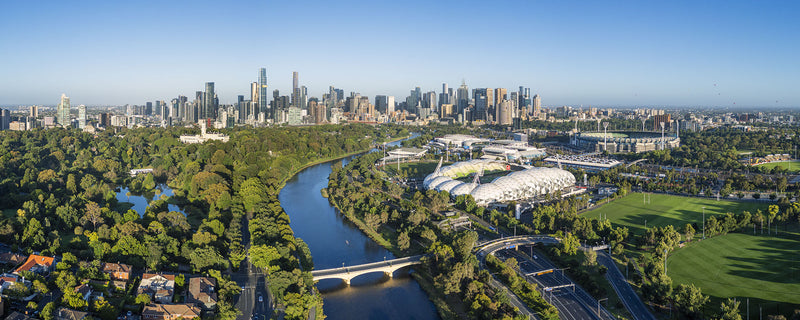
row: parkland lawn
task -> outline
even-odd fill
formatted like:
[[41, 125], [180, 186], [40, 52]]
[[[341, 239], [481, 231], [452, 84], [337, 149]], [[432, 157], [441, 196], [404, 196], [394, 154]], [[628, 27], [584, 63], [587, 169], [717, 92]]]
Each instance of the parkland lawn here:
[[789, 171], [795, 172], [800, 171], [800, 161], [787, 161], [783, 162], [774, 162], [757, 165], [757, 166], [762, 167], [764, 167], [770, 169], [777, 167], [782, 167], [788, 170]]
[[741, 201], [719, 200], [707, 198], [688, 197], [662, 194], [646, 194], [647, 200], [645, 204], [645, 193], [632, 193], [624, 197], [614, 200], [607, 204], [603, 201], [597, 204], [597, 208], [583, 214], [590, 218], [607, 218], [611, 220], [612, 224], [626, 226], [632, 233], [643, 234], [646, 222], [647, 227], [673, 225], [682, 234], [683, 227], [688, 223], [696, 223], [698, 227], [696, 231], [696, 237], [702, 237], [702, 227], [703, 207], [705, 207], [706, 218], [712, 215], [724, 215], [728, 212], [738, 214], [746, 210], [754, 214], [759, 208], [765, 213], [769, 205], [750, 201]]
[[743, 302], [741, 311], [744, 317], [746, 297], [750, 299], [751, 316], [758, 317], [758, 305], [762, 304], [765, 309], [764, 315], [779, 313], [788, 314], [791, 310], [800, 308], [800, 244], [798, 231], [785, 232], [781, 226], [778, 237], [759, 234], [755, 235], [751, 232], [730, 234], [718, 236], [701, 241], [695, 241], [682, 248], [675, 251], [668, 257], [667, 266], [668, 274], [672, 279], [674, 285], [692, 283], [701, 288], [704, 293], [712, 298], [707, 307], [718, 308], [720, 302], [726, 298], [736, 298]]

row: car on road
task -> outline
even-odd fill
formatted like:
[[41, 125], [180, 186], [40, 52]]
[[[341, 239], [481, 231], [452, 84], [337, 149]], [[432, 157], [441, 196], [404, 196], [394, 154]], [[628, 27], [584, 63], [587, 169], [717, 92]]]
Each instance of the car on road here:
[[258, 299], [259, 302], [263, 302], [263, 296], [259, 296]]

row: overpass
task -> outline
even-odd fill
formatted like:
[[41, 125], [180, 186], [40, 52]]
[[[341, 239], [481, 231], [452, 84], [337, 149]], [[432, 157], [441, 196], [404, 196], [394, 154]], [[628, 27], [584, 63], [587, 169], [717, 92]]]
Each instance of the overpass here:
[[496, 239], [478, 244], [476, 244], [475, 248], [477, 252], [483, 255], [488, 254], [492, 254], [499, 250], [523, 245], [527, 245], [536, 243], [551, 244], [556, 244], [560, 242], [560, 239], [554, 237], [542, 235], [524, 235], [520, 236], [516, 236]]
[[352, 279], [361, 275], [376, 272], [382, 272], [391, 278], [394, 271], [407, 266], [420, 264], [422, 259], [425, 255], [418, 255], [409, 257], [364, 264], [344, 267], [319, 270], [312, 271], [313, 280], [316, 281], [327, 279], [342, 279], [345, 283], [349, 285]]

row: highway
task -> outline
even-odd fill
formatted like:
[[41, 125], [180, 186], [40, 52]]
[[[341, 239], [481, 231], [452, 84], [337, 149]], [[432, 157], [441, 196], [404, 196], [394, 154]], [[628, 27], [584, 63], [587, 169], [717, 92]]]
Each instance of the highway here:
[[631, 314], [635, 320], [655, 320], [655, 318], [633, 289], [626, 280], [624, 276], [607, 252], [602, 251], [598, 253], [597, 261], [607, 268], [606, 277], [627, 309]]
[[530, 319], [539, 319], [531, 309], [525, 304], [521, 301], [517, 295], [512, 292], [504, 285], [495, 279], [493, 274], [489, 280], [489, 285], [496, 290], [503, 290], [508, 298], [510, 303], [519, 310], [520, 313]]
[[[600, 308], [600, 315], [597, 314], [598, 306], [597, 301], [576, 284], [572, 286], [554, 289], [548, 292], [544, 292], [543, 297], [558, 309], [562, 319], [574, 320], [581, 319], [614, 319], [614, 317], [603, 308]], [[531, 259], [526, 255], [514, 250], [498, 251], [495, 255], [502, 260], [505, 260], [512, 257], [518, 261], [521, 273], [526, 275], [539, 271], [558, 268], [541, 256], [536, 259]], [[557, 271], [552, 273], [536, 276], [526, 276], [527, 281], [537, 284], [539, 288], [563, 286], [573, 284], [571, 280], [563, 274], [563, 271]]]

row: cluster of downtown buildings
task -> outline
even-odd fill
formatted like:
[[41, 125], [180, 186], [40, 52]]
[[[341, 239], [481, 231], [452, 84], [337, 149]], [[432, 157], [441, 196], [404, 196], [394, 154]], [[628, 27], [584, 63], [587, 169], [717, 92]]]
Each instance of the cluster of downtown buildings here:
[[258, 126], [284, 124], [297, 125], [350, 122], [382, 123], [386, 122], [409, 123], [434, 121], [461, 122], [493, 123], [507, 125], [512, 124], [515, 119], [527, 119], [542, 116], [541, 100], [538, 95], [531, 95], [530, 88], [519, 87], [519, 91], [511, 92], [504, 88], [478, 88], [470, 90], [465, 83], [455, 89], [444, 83], [440, 93], [433, 91], [424, 92], [417, 86], [402, 102], [390, 95], [375, 95], [374, 100], [355, 92], [345, 96], [344, 90], [332, 86], [320, 97], [309, 96], [306, 87], [300, 84], [298, 72], [293, 72], [292, 92], [283, 96], [279, 90], [268, 90], [266, 68], [259, 68], [258, 79], [250, 84], [248, 96], [238, 95], [234, 104], [221, 104], [213, 82], [206, 82], [203, 91], [196, 91], [193, 98], [181, 95], [168, 101], [158, 100], [140, 105], [127, 105], [116, 112], [88, 115], [84, 105], [79, 105], [77, 119], [72, 112], [69, 97], [62, 95], [54, 116], [46, 115], [39, 121], [39, 106], [31, 106], [29, 115], [16, 118], [13, 124], [9, 122], [10, 116], [7, 109], [0, 113], [0, 125], [5, 119], [6, 125], [0, 129], [25, 130], [35, 127], [75, 127], [84, 129], [88, 123], [97, 122], [94, 126], [165, 126], [204, 123], [210, 128], [222, 128], [244, 125]]

